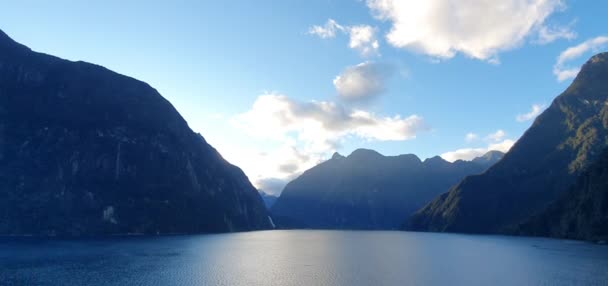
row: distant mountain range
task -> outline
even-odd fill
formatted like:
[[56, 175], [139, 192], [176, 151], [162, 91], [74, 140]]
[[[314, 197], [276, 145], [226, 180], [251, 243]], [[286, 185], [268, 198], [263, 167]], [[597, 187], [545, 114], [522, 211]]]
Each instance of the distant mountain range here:
[[595, 56], [588, 61], [572, 84], [564, 93], [557, 97], [549, 108], [542, 113], [502, 160], [482, 174], [466, 178], [447, 193], [441, 195], [415, 214], [407, 224], [409, 230], [481, 233], [533, 234], [586, 239], [605, 238], [608, 230], [607, 218], [606, 155], [599, 156], [608, 145], [608, 53], [602, 53]]
[[267, 209], [270, 209], [274, 204], [278, 198], [279, 197], [268, 193], [267, 193], [263, 191], [259, 191], [260, 194], [262, 198]]
[[360, 149], [345, 157], [337, 153], [330, 159], [308, 170], [287, 185], [270, 211], [276, 223], [283, 227], [334, 229], [397, 229], [406, 218], [438, 195], [445, 192], [452, 186], [468, 175], [481, 173], [502, 158], [502, 153], [494, 151], [470, 162], [458, 161], [451, 163], [439, 157], [435, 157], [422, 161], [415, 155], [404, 155], [388, 157], [371, 150]]
[[142, 233], [147, 234], [217, 232], [265, 229], [270, 227], [270, 219], [260, 196], [241, 170], [225, 161], [199, 134], [193, 132], [171, 104], [154, 89], [145, 83], [116, 73], [99, 66], [83, 62], [72, 62], [35, 52], [11, 39], [0, 30], [0, 235], [63, 235], [68, 236]]

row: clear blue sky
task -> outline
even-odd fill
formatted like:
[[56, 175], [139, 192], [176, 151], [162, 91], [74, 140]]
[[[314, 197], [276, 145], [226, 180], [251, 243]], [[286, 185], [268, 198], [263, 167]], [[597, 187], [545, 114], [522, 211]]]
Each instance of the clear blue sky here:
[[[508, 148], [510, 140], [517, 140], [533, 121], [516, 120], [518, 115], [529, 113], [534, 104], [547, 106], [571, 81], [571, 76], [560, 82], [553, 70], [559, 56], [570, 47], [579, 46], [579, 51], [566, 59], [564, 67], [577, 68], [595, 52], [603, 50], [608, 26], [608, 2], [601, 1], [547, 0], [506, 0], [508, 13], [498, 12], [489, 4], [467, 7], [473, 0], [451, 9], [440, 9], [443, 1], [429, 1], [429, 7], [406, 0], [402, 5], [393, 1], [321, 0], [299, 1], [5, 1], [0, 4], [0, 29], [32, 49], [68, 59], [92, 62], [149, 83], [174, 104], [195, 131], [199, 132], [229, 160], [242, 167], [256, 185], [276, 193], [282, 183], [336, 151], [347, 155], [356, 148], [372, 148], [386, 155], [414, 153], [423, 159], [444, 154], [445, 159], [466, 158], [492, 148]], [[373, 37], [362, 37], [363, 45], [377, 41], [379, 46], [371, 51], [350, 46], [356, 25], [373, 28]], [[343, 92], [333, 83], [337, 76], [346, 77], [347, 71], [359, 71], [357, 64], [377, 67], [344, 83], [351, 89]], [[360, 110], [377, 122], [365, 127], [351, 114]], [[310, 124], [290, 123], [267, 114], [274, 112], [289, 112], [293, 120]], [[413, 115], [418, 116], [410, 129], [395, 126]], [[524, 3], [551, 3], [534, 10]], [[530, 18], [537, 20], [528, 28], [518, 23]], [[367, 76], [380, 81], [370, 91]], [[362, 100], [348, 98], [353, 91], [361, 93]], [[323, 37], [321, 31], [328, 32], [332, 27], [335, 35]], [[437, 50], [438, 42], [447, 45], [448, 50]], [[320, 102], [330, 104], [334, 109], [327, 111]], [[382, 76], [376, 75], [381, 68], [388, 70]], [[330, 18], [338, 24], [325, 26]], [[320, 30], [310, 32], [316, 24]], [[467, 18], [458, 18], [458, 11]]]

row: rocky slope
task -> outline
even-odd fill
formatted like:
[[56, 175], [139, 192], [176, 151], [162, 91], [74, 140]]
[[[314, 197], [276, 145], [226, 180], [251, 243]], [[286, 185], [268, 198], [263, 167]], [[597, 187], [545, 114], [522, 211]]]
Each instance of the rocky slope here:
[[279, 226], [301, 228], [344, 229], [394, 229], [399, 227], [403, 220], [438, 194], [445, 192], [453, 185], [468, 175], [481, 173], [501, 158], [490, 154], [484, 159], [480, 158], [475, 162], [458, 161], [453, 163], [448, 162], [438, 157], [428, 159], [423, 162], [414, 155], [404, 155], [387, 157], [371, 150], [358, 149], [347, 157], [336, 154], [329, 160], [310, 169], [288, 184], [271, 210], [274, 220]]
[[542, 211], [572, 185], [580, 174], [594, 161], [608, 144], [608, 54], [604, 53], [593, 57], [584, 65], [579, 75], [568, 89], [554, 100], [550, 107], [542, 113], [503, 159], [482, 175], [468, 177], [461, 182], [447, 193], [441, 195], [411, 218], [408, 227], [413, 230], [481, 233], [516, 232], [517, 226], [533, 215]]
[[28, 48], [15, 42], [0, 30], [0, 235], [85, 235], [139, 233], [180, 233], [237, 231], [269, 228], [269, 219], [260, 196], [241, 170], [225, 161], [216, 150], [206, 143], [202, 136], [193, 132], [171, 104], [146, 83], [118, 74], [99, 66], [83, 62], [72, 62], [32, 51]]

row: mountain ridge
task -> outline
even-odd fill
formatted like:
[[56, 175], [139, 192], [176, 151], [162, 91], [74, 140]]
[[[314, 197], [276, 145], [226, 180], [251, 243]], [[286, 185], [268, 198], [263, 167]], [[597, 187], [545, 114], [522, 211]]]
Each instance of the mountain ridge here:
[[448, 192], [440, 196], [416, 213], [407, 223], [409, 230], [476, 233], [506, 233], [527, 218], [545, 208], [573, 183], [578, 175], [597, 158], [600, 152], [608, 143], [608, 108], [606, 103], [608, 98], [608, 87], [602, 83], [608, 78], [608, 53], [602, 53], [593, 57], [585, 64], [572, 84], [554, 100], [550, 107], [537, 117], [532, 125], [500, 161], [483, 174], [466, 178]]
[[239, 231], [270, 228], [270, 222], [260, 196], [240, 169], [226, 161], [200, 134], [193, 132], [175, 108], [153, 88], [146, 83], [112, 71], [104, 67], [80, 61], [74, 62], [37, 52], [16, 42], [0, 30], [0, 209], [0, 235], [43, 235], [78, 236], [135, 233], [153, 234]]
[[[297, 178], [287, 184], [271, 211], [274, 220], [280, 225], [282, 220], [292, 222], [299, 228], [350, 229], [396, 229], [409, 214], [419, 208], [436, 194], [447, 191], [450, 186], [466, 175], [483, 172], [489, 165], [471, 162], [459, 161], [451, 163], [438, 156], [421, 161], [416, 155], [408, 154], [393, 156], [384, 156], [373, 150], [357, 149], [348, 156], [335, 156], [306, 171]], [[439, 177], [428, 180], [432, 176]]]

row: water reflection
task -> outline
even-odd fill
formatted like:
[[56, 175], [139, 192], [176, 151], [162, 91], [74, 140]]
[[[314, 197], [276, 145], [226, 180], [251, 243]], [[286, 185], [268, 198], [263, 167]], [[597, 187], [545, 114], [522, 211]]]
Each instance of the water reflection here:
[[0, 285], [244, 285], [489, 285], [608, 285], [608, 247], [579, 242], [536, 238], [395, 232], [335, 231], [269, 231], [233, 234], [70, 241], [12, 240], [0, 239]]

